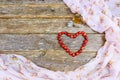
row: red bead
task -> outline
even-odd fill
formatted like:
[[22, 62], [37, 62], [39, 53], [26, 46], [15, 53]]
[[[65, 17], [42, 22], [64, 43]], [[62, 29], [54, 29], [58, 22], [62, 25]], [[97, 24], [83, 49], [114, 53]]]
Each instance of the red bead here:
[[68, 49], [66, 49], [66, 52], [70, 54], [70, 50]]
[[58, 36], [61, 36], [61, 33], [58, 33]]
[[88, 40], [88, 37], [86, 35], [85, 40], [89, 41]]
[[88, 41], [89, 40], [85, 40], [87, 44]]
[[62, 47], [66, 50], [68, 49], [66, 46]]
[[81, 53], [77, 52], [75, 54], [76, 56], [80, 54]]
[[58, 38], [58, 41], [61, 41], [61, 38]]
[[58, 35], [59, 36], [61, 36], [60, 32]]
[[85, 47], [82, 46], [81, 49], [83, 50]]
[[59, 36], [63, 35], [62, 34], [61, 31], [58, 35]]
[[59, 38], [62, 37], [58, 35], [57, 37]]
[[88, 37], [86, 35], [85, 39], [88, 40]]
[[77, 36], [80, 34], [78, 33], [74, 34]]
[[69, 33], [65, 31], [64, 34], [65, 34]]
[[76, 32], [80, 34], [81, 34], [81, 31]]
[[74, 38], [73, 34], [72, 36], [71, 34], [70, 38]]
[[69, 54], [70, 55], [72, 55], [74, 53], [70, 51]]
[[60, 39], [59, 42], [60, 44], [64, 44], [63, 43]]
[[77, 55], [73, 54], [70, 56], [74, 57]]
[[84, 34], [86, 32], [82, 31], [81, 30], [81, 34]]
[[67, 36], [71, 36], [71, 34], [69, 33], [67, 33]]
[[87, 44], [82, 44], [82, 47], [85, 47], [86, 45]]
[[64, 45], [64, 42], [61, 46], [62, 46], [63, 48], [67, 46]]
[[87, 36], [85, 32], [84, 34], [82, 34], [85, 38]]
[[[88, 39], [87, 34], [83, 31], [79, 31], [73, 35], [70, 33], [66, 32], [62, 32], [58, 33], [58, 37], [57, 38], [60, 45], [68, 54], [69, 52], [69, 56], [70, 54], [73, 58], [74, 57], [80, 54], [85, 47], [88, 41]], [[69, 51], [71, 50], [66, 46], [65, 45], [62, 40], [61, 37], [63, 34], [64, 34], [70, 37], [71, 38], [75, 38], [79, 35], [82, 34], [82, 36], [83, 36], [85, 40], [84, 40], [82, 45], [78, 51], [76, 52]]]
[[85, 44], [89, 41], [86, 40], [82, 42], [84, 43]]
[[73, 35], [73, 38], [76, 38], [77, 36], [78, 35]]
[[76, 52], [80, 53], [82, 52], [82, 49], [81, 49]]
[[64, 34], [66, 32], [61, 32], [61, 34]]

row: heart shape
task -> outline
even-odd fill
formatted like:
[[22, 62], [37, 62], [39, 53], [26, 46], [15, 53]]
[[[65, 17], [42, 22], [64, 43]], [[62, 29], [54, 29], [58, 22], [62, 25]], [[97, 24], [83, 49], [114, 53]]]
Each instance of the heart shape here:
[[[69, 55], [73, 57], [78, 56], [81, 52], [82, 54], [82, 52], [86, 45], [88, 41], [88, 39], [87, 35], [84, 31], [80, 31], [76, 32], [78, 33], [72, 34], [68, 32], [64, 31], [65, 32], [59, 32], [57, 38], [60, 45], [68, 54], [69, 52]], [[84, 40], [79, 50], [75, 52], [71, 51], [63, 42], [61, 38], [62, 35], [65, 35], [73, 39], [80, 35], [81, 33], [84, 38]]]

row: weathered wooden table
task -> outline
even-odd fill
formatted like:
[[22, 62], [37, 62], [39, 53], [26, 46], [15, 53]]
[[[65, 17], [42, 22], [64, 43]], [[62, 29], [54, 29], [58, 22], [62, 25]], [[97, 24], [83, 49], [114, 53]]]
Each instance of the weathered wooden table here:
[[[53, 70], [57, 70], [66, 71], [73, 70], [82, 65], [86, 63], [95, 56], [98, 49], [102, 46], [104, 42], [104, 37], [103, 39], [104, 34], [99, 34], [91, 30], [88, 26], [84, 26], [68, 28], [67, 26], [67, 22], [71, 20], [73, 16], [73, 15], [69, 9], [63, 2], [62, 0], [0, 0], [0, 53], [3, 54], [18, 54], [22, 55], [31, 60], [39, 66], [47, 68]], [[57, 33], [61, 31], [68, 31], [73, 33], [78, 31], [79, 30], [87, 32], [89, 40], [88, 44], [82, 54], [74, 58], [73, 58], [66, 53], [65, 52], [59, 45], [57, 41]], [[82, 37], [78, 37], [77, 39], [73, 40], [69, 39], [69, 41], [67, 37], [65, 38], [64, 38], [66, 45], [70, 47], [71, 49], [76, 50], [78, 49], [83, 39]]]

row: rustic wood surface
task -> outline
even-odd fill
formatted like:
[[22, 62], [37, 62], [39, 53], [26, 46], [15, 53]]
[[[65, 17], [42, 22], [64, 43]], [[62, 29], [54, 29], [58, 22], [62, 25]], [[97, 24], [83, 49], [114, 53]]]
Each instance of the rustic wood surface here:
[[63, 4], [63, 1], [61, 0], [0, 0], [0, 3], [3, 4]]
[[[104, 44], [104, 34], [99, 34], [96, 32], [90, 29], [89, 26], [81, 24], [82, 25], [75, 26], [71, 28], [67, 27], [67, 22], [71, 20], [73, 18], [74, 14], [72, 14], [68, 7], [64, 4], [62, 0], [0, 0], [0, 54], [16, 54], [25, 56], [27, 58], [32, 61], [39, 66], [47, 68], [51, 70], [55, 70], [66, 71], [74, 70], [80, 66], [85, 64], [97, 55], [96, 54], [97, 50]], [[74, 33], [78, 31], [78, 30], [85, 31], [88, 35], [89, 42], [82, 54], [74, 58], [68, 55], [59, 45], [57, 41], [57, 33], [61, 31], [68, 31], [72, 33]], [[74, 51], [76, 51], [82, 43], [83, 39], [81, 35], [77, 38], [73, 40], [65, 36], [63, 36], [64, 43], [71, 49]]]
[[65, 30], [70, 32], [73, 33], [77, 32], [78, 30], [85, 31], [87, 33], [97, 33], [95, 32], [88, 27], [89, 26], [85, 26], [81, 25], [80, 27], [75, 26], [77, 27], [69, 28], [67, 26], [67, 22], [71, 20], [72, 19], [0, 19], [0, 33], [24, 33], [22, 34], [29, 33], [57, 33], [61, 31], [65, 31]]

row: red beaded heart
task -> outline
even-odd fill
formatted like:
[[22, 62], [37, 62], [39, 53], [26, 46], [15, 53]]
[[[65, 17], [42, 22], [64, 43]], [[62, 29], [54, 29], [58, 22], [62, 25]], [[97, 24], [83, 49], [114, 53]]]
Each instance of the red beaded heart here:
[[[81, 52], [82, 54], [82, 51], [85, 47], [88, 41], [88, 39], [87, 34], [83, 31], [78, 31], [77, 33], [73, 34], [72, 34], [68, 32], [59, 32], [57, 38], [60, 45], [68, 54], [69, 52], [69, 56], [70, 55], [73, 57], [78, 56]], [[61, 37], [63, 35], [67, 35], [69, 37], [74, 39], [75, 38], [80, 35], [81, 33], [84, 38], [84, 40], [81, 47], [80, 48], [77, 52], [75, 52], [71, 51], [67, 46], [66, 47], [62, 40]]]

